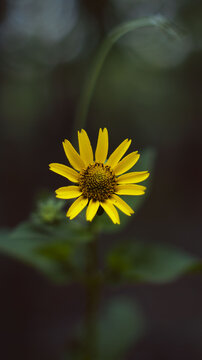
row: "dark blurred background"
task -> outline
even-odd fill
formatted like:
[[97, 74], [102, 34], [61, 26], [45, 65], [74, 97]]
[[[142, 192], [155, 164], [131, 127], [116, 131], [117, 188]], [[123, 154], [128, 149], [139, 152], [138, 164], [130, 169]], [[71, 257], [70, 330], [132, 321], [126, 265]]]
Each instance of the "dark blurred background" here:
[[[2, 228], [13, 227], [27, 218], [34, 207], [35, 198], [40, 190], [47, 189], [51, 191], [64, 184], [63, 179], [47, 171], [49, 162], [65, 162], [61, 143], [64, 138], [72, 138], [76, 110], [83, 82], [97, 48], [102, 40], [113, 27], [125, 21], [160, 13], [171, 21], [178, 35], [173, 36], [156, 28], [139, 29], [122, 38], [114, 47], [106, 61], [97, 84], [91, 105], [86, 128], [95, 146], [99, 126], [109, 128], [111, 150], [126, 137], [132, 137], [134, 149], [154, 148], [157, 152], [156, 166], [151, 178], [152, 184], [151, 194], [138, 214], [134, 216], [127, 230], [128, 234], [138, 239], [172, 244], [198, 256], [202, 256], [201, 222], [202, 206], [202, 171], [201, 167], [202, 149], [201, 135], [202, 101], [202, 2], [198, 0], [58, 0], [0, 0], [0, 106], [1, 190], [0, 219]], [[2, 255], [0, 259], [0, 359], [50, 360], [61, 359], [74, 322], [82, 316], [85, 300], [83, 291], [75, 286], [64, 287], [52, 285], [48, 280], [35, 271], [16, 261]], [[201, 276], [190, 275], [169, 285], [139, 285], [115, 290], [108, 288], [103, 298], [122, 293], [139, 302], [147, 319], [147, 332], [142, 340], [128, 352], [127, 360], [176, 359], [202, 359], [202, 295]], [[110, 241], [110, 236], [102, 242]]]

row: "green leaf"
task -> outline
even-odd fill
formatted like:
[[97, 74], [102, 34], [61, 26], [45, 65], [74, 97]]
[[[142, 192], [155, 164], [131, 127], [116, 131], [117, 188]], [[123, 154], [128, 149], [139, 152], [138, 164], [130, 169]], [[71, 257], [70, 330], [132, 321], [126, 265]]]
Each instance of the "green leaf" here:
[[36, 223], [31, 220], [31, 221], [24, 222], [19, 225], [11, 232], [13, 237], [20, 237], [33, 236], [37, 237], [39, 235], [45, 235], [49, 238], [72, 243], [76, 245], [80, 243], [86, 243], [92, 240], [92, 235], [87, 226], [82, 226], [78, 223], [69, 221], [65, 218], [57, 224]]
[[124, 245], [117, 246], [116, 248], [112, 249], [107, 258], [107, 266], [111, 274], [111, 279], [124, 281], [135, 282], [163, 283], [172, 281], [187, 273], [187, 272], [197, 270], [202, 267], [201, 261], [195, 257], [183, 251], [177, 249], [168, 245], [150, 244], [139, 242], [135, 242], [133, 243], [124, 241]]
[[135, 344], [143, 334], [144, 328], [144, 320], [141, 312], [138, 306], [132, 301], [128, 299], [120, 298], [111, 301], [106, 308], [100, 315], [98, 322], [98, 339], [97, 343], [98, 347], [98, 360], [116, 360], [124, 358], [124, 354], [129, 348], [131, 346]]
[[46, 224], [36, 225], [30, 222], [27, 222], [17, 227], [14, 231], [5, 233], [5, 231], [0, 237], [0, 252], [4, 253], [17, 259], [37, 269], [54, 281], [61, 282], [68, 282], [73, 280], [78, 277], [80, 272], [82, 273], [85, 265], [85, 242], [92, 240], [92, 236], [85, 230], [82, 232], [70, 227], [68, 223], [66, 222], [56, 226]]
[[143, 184], [147, 187], [146, 194], [141, 196], [121, 196], [123, 199], [125, 201], [134, 209], [135, 213], [131, 217], [126, 215], [119, 211], [120, 219], [120, 225], [114, 225], [107, 215], [105, 213], [96, 219], [97, 223], [97, 227], [99, 228], [101, 232], [114, 232], [119, 231], [125, 227], [134, 218], [136, 213], [141, 207], [147, 199], [149, 197], [151, 186], [154, 169], [156, 153], [154, 149], [150, 148], [143, 151], [137, 164], [129, 172], [136, 171], [142, 171], [147, 170], [150, 172], [150, 176]]
[[19, 237], [10, 235], [5, 235], [0, 238], [0, 252], [12, 257], [36, 268], [40, 271], [52, 278], [56, 278], [62, 275], [59, 270], [59, 267], [57, 263], [42, 255], [38, 254], [38, 250], [40, 247], [47, 239], [42, 236]]

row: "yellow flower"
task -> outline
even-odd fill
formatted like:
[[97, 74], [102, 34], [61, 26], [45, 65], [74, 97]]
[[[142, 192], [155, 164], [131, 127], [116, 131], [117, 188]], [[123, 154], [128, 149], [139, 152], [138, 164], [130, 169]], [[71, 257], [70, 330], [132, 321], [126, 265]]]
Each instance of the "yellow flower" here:
[[92, 147], [88, 136], [85, 130], [78, 131], [79, 154], [74, 148], [70, 142], [66, 139], [63, 143], [64, 150], [69, 162], [73, 168], [67, 166], [62, 164], [52, 163], [49, 165], [51, 170], [65, 177], [76, 185], [62, 187], [56, 190], [56, 198], [67, 199], [77, 198], [70, 207], [66, 216], [73, 220], [87, 205], [86, 216], [87, 221], [92, 221], [96, 214], [100, 205], [115, 224], [120, 224], [119, 216], [116, 207], [124, 213], [129, 216], [135, 211], [122, 199], [117, 195], [143, 195], [147, 187], [136, 184], [146, 179], [149, 175], [148, 171], [134, 172], [125, 173], [136, 164], [140, 156], [137, 151], [131, 153], [122, 159], [131, 144], [131, 140], [127, 139], [123, 141], [107, 159], [108, 151], [108, 132], [106, 128], [99, 130], [97, 145], [94, 158]]

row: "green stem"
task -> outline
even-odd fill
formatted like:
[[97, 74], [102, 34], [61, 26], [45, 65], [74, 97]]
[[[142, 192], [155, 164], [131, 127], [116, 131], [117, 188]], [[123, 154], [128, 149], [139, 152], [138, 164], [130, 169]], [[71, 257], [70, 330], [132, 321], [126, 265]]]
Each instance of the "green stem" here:
[[110, 32], [106, 38], [102, 43], [98, 51], [91, 68], [87, 75], [87, 79], [85, 83], [82, 91], [77, 109], [75, 123], [75, 130], [85, 127], [87, 115], [92, 97], [98, 77], [102, 68], [104, 62], [108, 54], [112, 47], [121, 37], [134, 30], [140, 28], [144, 27], [153, 26], [158, 27], [164, 30], [168, 33], [174, 33], [173, 28], [166, 18], [160, 15], [155, 16], [147, 17], [134, 20], [120, 25]]
[[98, 261], [97, 243], [97, 239], [93, 239], [87, 246], [87, 256], [86, 279], [86, 302], [85, 325], [85, 333], [84, 356], [84, 360], [96, 360], [97, 328], [97, 315], [99, 306], [100, 292], [101, 291], [99, 274]]

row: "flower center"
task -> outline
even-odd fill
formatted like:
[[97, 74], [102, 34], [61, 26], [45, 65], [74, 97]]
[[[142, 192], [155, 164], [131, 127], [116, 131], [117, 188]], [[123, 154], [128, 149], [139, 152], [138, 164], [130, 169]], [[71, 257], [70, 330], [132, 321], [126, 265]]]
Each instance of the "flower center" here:
[[109, 198], [115, 191], [116, 179], [114, 174], [110, 167], [101, 163], [96, 163], [89, 166], [84, 170], [80, 173], [79, 184], [80, 189], [82, 192], [84, 197], [95, 200], [103, 201]]

